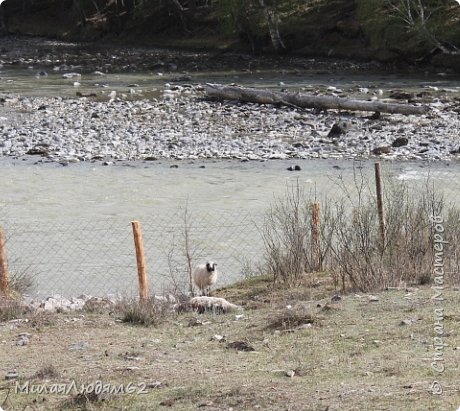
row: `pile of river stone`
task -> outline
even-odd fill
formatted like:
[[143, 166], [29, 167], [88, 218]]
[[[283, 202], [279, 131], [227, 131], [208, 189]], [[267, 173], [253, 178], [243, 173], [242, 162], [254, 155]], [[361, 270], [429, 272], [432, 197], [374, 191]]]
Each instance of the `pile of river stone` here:
[[[84, 294], [77, 297], [67, 297], [58, 294], [42, 299], [33, 299], [25, 297], [23, 302], [26, 307], [35, 311], [59, 312], [85, 310], [91, 312], [109, 309], [113, 307], [124, 300], [124, 297], [119, 295], [109, 294], [104, 297], [97, 297]], [[164, 296], [155, 296], [153, 297], [156, 302], [163, 303], [167, 303], [172, 305], [176, 303], [176, 299], [173, 295], [169, 294]]]
[[[458, 113], [460, 107], [455, 92], [444, 98], [428, 90], [424, 95], [431, 109], [430, 113], [421, 116], [388, 114], [373, 116], [369, 113], [342, 113], [231, 102], [222, 103], [204, 99], [201, 85], [166, 85], [159, 98], [143, 98], [140, 90], [135, 99], [128, 95], [118, 95], [114, 92], [87, 97], [64, 98], [24, 97], [8, 94], [0, 95], [0, 155], [13, 157], [34, 156], [38, 162], [57, 162], [65, 165], [78, 162], [99, 162], [106, 165], [128, 160], [152, 161], [158, 159], [190, 160], [209, 159], [236, 159], [241, 161], [279, 159], [332, 158], [349, 158], [377, 156], [393, 159], [444, 159], [456, 157], [460, 151], [458, 136], [460, 125]], [[367, 89], [360, 91], [364, 98], [371, 98]]]

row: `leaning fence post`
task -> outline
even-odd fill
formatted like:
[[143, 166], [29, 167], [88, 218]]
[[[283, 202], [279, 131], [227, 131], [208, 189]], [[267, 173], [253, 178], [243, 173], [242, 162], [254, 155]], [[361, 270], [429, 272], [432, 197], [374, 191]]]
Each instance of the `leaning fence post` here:
[[377, 203], [379, 222], [379, 226], [381, 241], [381, 248], [383, 253], [385, 246], [385, 221], [384, 212], [383, 199], [382, 188], [380, 168], [380, 163], [375, 163], [375, 175], [376, 185]]
[[147, 272], [146, 268], [144, 250], [143, 237], [140, 222], [138, 221], [131, 221], [132, 225], [133, 231], [136, 254], [138, 274], [139, 292], [139, 296], [141, 300], [147, 299], [148, 295], [148, 285]]
[[317, 201], [311, 204], [312, 213], [311, 218], [312, 224], [311, 228], [312, 248], [312, 254], [313, 268], [317, 271], [321, 271], [322, 269], [321, 247], [320, 244], [320, 205]]
[[0, 228], [0, 290], [2, 293], [6, 293], [8, 288], [9, 282], [9, 277], [7, 261], [6, 246], [6, 241], [3, 230], [4, 229]]

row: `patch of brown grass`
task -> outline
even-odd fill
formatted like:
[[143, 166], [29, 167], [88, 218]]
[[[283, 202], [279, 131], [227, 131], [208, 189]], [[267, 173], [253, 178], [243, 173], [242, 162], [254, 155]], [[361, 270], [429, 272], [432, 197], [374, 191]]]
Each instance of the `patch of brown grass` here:
[[0, 322], [10, 321], [11, 320], [21, 318], [27, 311], [26, 307], [22, 303], [20, 300], [4, 295], [0, 295]]
[[167, 318], [172, 316], [172, 308], [170, 304], [166, 302], [157, 301], [153, 296], [144, 300], [131, 299], [129, 300], [124, 300], [118, 303], [115, 308], [116, 312], [121, 316], [121, 320], [124, 322], [137, 325], [150, 326], [158, 326], [164, 322]]
[[42, 367], [34, 374], [33, 378], [42, 380], [49, 379], [54, 380], [59, 378], [60, 377], [60, 373], [56, 367], [52, 364], [47, 364]]
[[86, 410], [91, 411], [95, 409], [95, 407], [99, 408], [107, 403], [110, 399], [110, 395], [106, 393], [97, 393], [93, 391], [89, 393], [79, 393], [75, 395], [70, 399], [63, 402], [63, 409], [68, 409], [73, 408], [86, 411]]
[[298, 305], [291, 308], [287, 308], [277, 313], [267, 326], [266, 329], [285, 330], [292, 329], [303, 325], [312, 324], [316, 323], [318, 319], [317, 314], [310, 309], [310, 308], [303, 305]]
[[39, 310], [41, 311], [36, 311], [31, 313], [28, 318], [29, 322], [29, 326], [37, 330], [39, 330], [44, 327], [56, 325], [61, 317], [56, 313], [45, 311]]

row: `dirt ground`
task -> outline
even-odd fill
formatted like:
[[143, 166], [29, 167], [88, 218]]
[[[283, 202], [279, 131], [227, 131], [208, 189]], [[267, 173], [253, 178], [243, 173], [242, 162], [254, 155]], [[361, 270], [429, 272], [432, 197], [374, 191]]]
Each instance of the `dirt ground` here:
[[315, 288], [302, 287], [274, 292], [268, 279], [261, 277], [232, 286], [214, 293], [243, 306], [242, 312], [223, 314], [170, 313], [157, 328], [123, 323], [117, 311], [58, 313], [30, 313], [18, 319], [0, 322], [0, 406], [5, 410], [32, 410], [75, 409], [98, 410], [292, 410], [456, 410], [460, 405], [459, 356], [460, 293], [454, 290], [443, 290], [443, 301], [434, 301], [434, 291], [428, 287], [396, 289], [373, 295], [354, 293], [335, 298], [333, 289], [319, 278]]

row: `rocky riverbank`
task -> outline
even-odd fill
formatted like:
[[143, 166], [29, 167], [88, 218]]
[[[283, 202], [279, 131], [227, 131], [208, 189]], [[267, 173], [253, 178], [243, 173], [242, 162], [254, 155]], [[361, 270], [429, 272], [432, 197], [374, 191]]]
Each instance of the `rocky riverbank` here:
[[133, 47], [105, 42], [71, 42], [35, 37], [8, 36], [1, 37], [0, 56], [0, 67], [31, 67], [39, 70], [44, 69], [48, 71], [77, 70], [81, 73], [90, 73], [96, 71], [107, 73], [148, 72], [179, 73], [178, 77], [199, 72], [239, 70], [241, 72], [267, 69], [274, 70], [299, 72], [306, 70], [321, 72], [351, 72], [384, 69], [390, 66], [374, 61], [356, 61], [344, 59], [323, 58], [319, 59], [306, 58], [294, 55], [288, 56], [278, 56], [274, 55], [260, 56], [244, 53], [195, 50], [184, 50], [137, 46]]
[[[191, 160], [206, 159], [265, 160], [273, 159], [350, 158], [378, 156], [393, 159], [456, 159], [460, 149], [458, 140], [460, 87], [421, 85], [415, 89], [379, 89], [353, 82], [351, 86], [341, 87], [327, 79], [337, 77], [344, 73], [360, 73], [360, 79], [366, 79], [366, 73], [380, 71], [382, 88], [386, 78], [381, 66], [375, 63], [359, 63], [343, 60], [322, 60], [285, 57], [256, 58], [248, 55], [117, 47], [108, 45], [65, 43], [45, 39], [5, 37], [0, 52], [0, 63], [6, 72], [18, 68], [27, 71], [31, 87], [55, 87], [44, 97], [33, 97], [26, 93], [9, 92], [8, 85], [15, 83], [14, 77], [0, 77], [0, 157], [26, 158], [39, 163], [54, 162], [66, 165], [80, 161], [108, 164], [129, 160], [148, 161], [159, 159]], [[255, 79], [275, 73], [279, 76], [279, 87], [319, 95], [335, 95], [360, 99], [419, 104], [426, 104], [432, 109], [427, 115], [411, 116], [310, 110], [287, 107], [208, 101], [203, 98], [203, 85], [199, 82], [210, 69], [232, 74], [226, 78], [233, 82], [236, 74], [250, 73]], [[126, 83], [127, 87], [111, 88], [111, 82], [105, 80], [109, 73], [139, 72], [156, 79], [155, 87]], [[286, 72], [293, 79], [309, 78], [319, 73], [324, 76], [323, 85], [292, 87], [284, 83]], [[55, 92], [64, 76], [66, 96]], [[446, 73], [438, 73], [434, 79], [446, 79]]]
[[[414, 96], [392, 94], [393, 99], [402, 98], [430, 105], [430, 114], [418, 116], [389, 115], [373, 116], [369, 113], [339, 113], [251, 104], [223, 103], [204, 100], [201, 85], [166, 85], [159, 98], [142, 98], [142, 92], [133, 99], [131, 95], [121, 95], [108, 91], [91, 97], [65, 98], [22, 97], [18, 95], [0, 94], [0, 156], [9, 157], [35, 156], [37, 162], [57, 162], [65, 165], [76, 162], [89, 161], [111, 164], [118, 161], [135, 160], [152, 161], [158, 159], [190, 160], [207, 159], [265, 160], [274, 159], [347, 158], [378, 156], [393, 159], [445, 159], [455, 157], [459, 154], [458, 130], [460, 126], [458, 90], [427, 90]], [[392, 100], [380, 95], [378, 90], [357, 89], [353, 90], [338, 90], [330, 86], [329, 89], [316, 91], [327, 94], [356, 95], [361, 98]]]
[[[119, 295], [109, 294], [104, 297], [97, 297], [83, 294], [76, 297], [70, 297], [68, 298], [61, 295], [55, 295], [42, 299], [35, 299], [25, 296], [19, 305], [26, 310], [37, 311], [58, 312], [75, 311], [84, 310], [88, 312], [95, 312], [100, 310], [113, 308], [117, 304], [119, 304], [123, 301], [128, 301], [128, 299]], [[171, 294], [164, 296], [153, 296], [153, 299], [160, 304], [169, 304], [172, 306], [177, 303], [176, 298]]]

